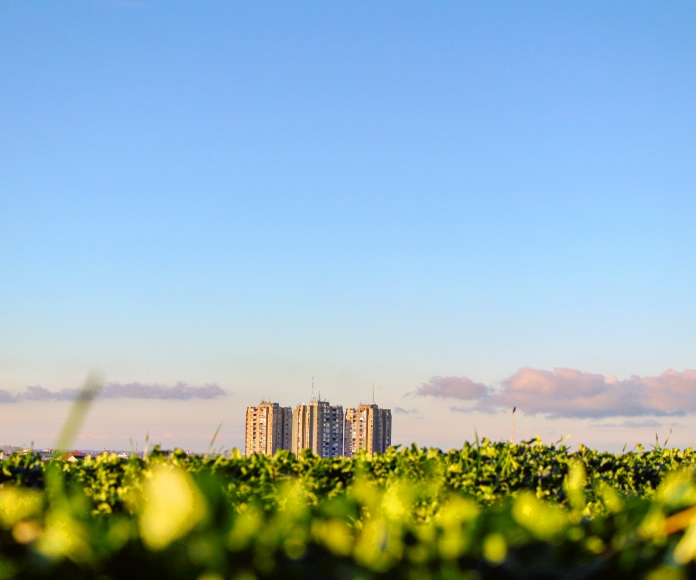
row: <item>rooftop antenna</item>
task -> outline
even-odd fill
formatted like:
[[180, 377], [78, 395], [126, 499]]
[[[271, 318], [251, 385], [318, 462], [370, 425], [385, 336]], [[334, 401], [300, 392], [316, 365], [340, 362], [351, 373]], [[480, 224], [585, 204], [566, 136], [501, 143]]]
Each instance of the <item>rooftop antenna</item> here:
[[312, 396], [311, 401], [313, 401], [315, 400], [314, 393], [314, 375], [312, 378]]
[[375, 404], [375, 387], [373, 383], [372, 388], [372, 403]]

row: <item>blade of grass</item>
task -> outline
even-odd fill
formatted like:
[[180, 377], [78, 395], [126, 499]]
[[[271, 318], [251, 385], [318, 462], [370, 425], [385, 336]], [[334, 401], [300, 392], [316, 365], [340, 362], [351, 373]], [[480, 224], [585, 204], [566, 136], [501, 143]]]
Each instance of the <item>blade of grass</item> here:
[[218, 426], [212, 438], [208, 449], [207, 454], [210, 454], [217, 437], [222, 426], [222, 421], [221, 421]]
[[102, 386], [103, 381], [100, 375], [93, 371], [86, 378], [72, 406], [58, 438], [55, 448], [57, 456], [63, 451], [67, 451], [69, 447], [73, 442], [93, 401], [98, 394]]

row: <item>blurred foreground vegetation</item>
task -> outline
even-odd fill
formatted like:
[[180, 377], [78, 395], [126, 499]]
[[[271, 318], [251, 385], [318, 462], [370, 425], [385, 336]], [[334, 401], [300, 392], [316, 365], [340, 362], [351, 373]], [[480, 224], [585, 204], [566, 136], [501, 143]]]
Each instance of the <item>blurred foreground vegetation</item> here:
[[201, 580], [271, 578], [641, 578], [662, 579], [696, 577], [696, 488], [694, 451], [662, 448], [614, 454], [527, 442], [518, 445], [485, 441], [447, 452], [422, 448], [392, 448], [382, 455], [329, 459], [280, 452], [274, 457], [208, 456], [188, 458], [184, 452], [163, 453], [157, 449], [147, 457], [124, 460], [108, 454], [71, 463], [58, 460], [42, 463], [38, 455], [12, 455], [0, 461], [0, 578], [188, 578]]

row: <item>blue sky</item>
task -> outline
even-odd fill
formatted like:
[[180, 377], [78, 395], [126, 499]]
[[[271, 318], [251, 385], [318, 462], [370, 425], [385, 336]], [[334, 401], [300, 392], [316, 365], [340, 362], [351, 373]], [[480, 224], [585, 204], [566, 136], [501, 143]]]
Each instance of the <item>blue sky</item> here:
[[[78, 386], [91, 368], [118, 384], [220, 386], [228, 396], [191, 402], [118, 399], [99, 402], [83, 432], [84, 446], [114, 446], [147, 433], [185, 447], [205, 448], [219, 421], [224, 446], [242, 445], [244, 407], [266, 395], [290, 406], [309, 398], [311, 379], [328, 399], [348, 407], [371, 398], [372, 383], [382, 404], [416, 411], [395, 417], [395, 441], [452, 446], [477, 432], [495, 439], [509, 436], [505, 412], [451, 411], [458, 399], [411, 395], [434, 377], [462, 377], [501, 390], [517, 370], [566, 368], [625, 379], [693, 369], [696, 338], [695, 276], [696, 96], [696, 9], [692, 3], [600, 2], [199, 3], [103, 1], [0, 4], [0, 389], [14, 396], [31, 385], [57, 391]], [[605, 418], [601, 434], [591, 419], [527, 414], [521, 408], [519, 433], [547, 438], [571, 432], [597, 447], [621, 447], [669, 430], [668, 420]], [[0, 429], [0, 443], [50, 445], [69, 403], [23, 399], [0, 407], [14, 422]], [[676, 444], [689, 444], [693, 408], [673, 425]]]

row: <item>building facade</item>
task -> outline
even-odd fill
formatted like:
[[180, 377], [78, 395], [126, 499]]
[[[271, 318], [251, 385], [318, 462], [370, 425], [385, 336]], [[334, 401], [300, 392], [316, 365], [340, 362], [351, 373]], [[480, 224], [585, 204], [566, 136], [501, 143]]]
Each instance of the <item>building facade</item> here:
[[270, 455], [274, 455], [279, 448], [289, 450], [291, 446], [292, 422], [292, 411], [290, 407], [280, 407], [278, 403], [262, 402], [258, 407], [247, 407], [246, 418], [245, 447], [245, 455], [249, 456], [255, 453]]
[[337, 457], [343, 455], [344, 433], [343, 435], [344, 419], [342, 406], [331, 406], [328, 401], [323, 401], [319, 399], [313, 399], [309, 405], [298, 404], [292, 414], [292, 438], [291, 451], [297, 455], [304, 449], [310, 449], [313, 453], [322, 457]]
[[375, 403], [374, 404], [360, 405], [356, 408], [348, 408], [345, 415], [344, 442], [344, 453], [346, 457], [352, 457], [360, 450], [364, 450], [371, 454], [378, 452], [383, 453], [391, 444], [392, 418], [390, 409], [380, 409]]

